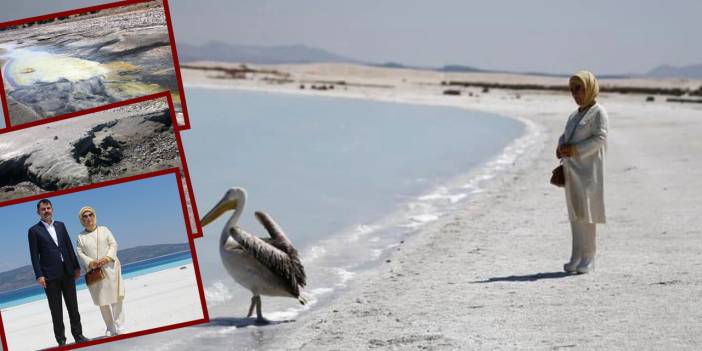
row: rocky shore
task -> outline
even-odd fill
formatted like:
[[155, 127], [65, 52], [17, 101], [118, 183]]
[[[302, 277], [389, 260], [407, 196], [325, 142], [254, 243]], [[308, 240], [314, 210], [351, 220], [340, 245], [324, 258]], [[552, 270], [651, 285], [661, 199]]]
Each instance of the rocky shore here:
[[0, 201], [10, 200], [45, 192], [58, 190], [180, 166], [180, 159], [167, 101], [160, 99], [117, 108], [4, 134], [0, 146]]

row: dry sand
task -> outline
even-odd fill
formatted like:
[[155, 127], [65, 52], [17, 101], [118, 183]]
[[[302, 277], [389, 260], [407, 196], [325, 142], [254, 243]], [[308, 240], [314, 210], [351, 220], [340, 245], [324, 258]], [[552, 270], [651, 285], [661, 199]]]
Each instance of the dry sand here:
[[[593, 350], [693, 350], [702, 348], [702, 305], [697, 301], [702, 294], [702, 220], [699, 215], [702, 196], [702, 105], [665, 103], [661, 97], [647, 104], [643, 95], [601, 95], [599, 100], [609, 112], [610, 128], [606, 178], [606, 206], [609, 223], [598, 227], [598, 251], [595, 272], [584, 275], [564, 275], [561, 266], [569, 258], [571, 241], [563, 190], [549, 185], [550, 170], [558, 164], [553, 151], [568, 115], [576, 106], [567, 94], [494, 90], [488, 93], [464, 88], [462, 96], [443, 96], [435, 73], [369, 69], [340, 65], [267, 66], [291, 74], [293, 83], [270, 84], [255, 80], [228, 80], [207, 78], [211, 73], [186, 69], [183, 73], [187, 85], [284, 92], [442, 105], [495, 112], [533, 122], [536, 140], [512, 166], [483, 184], [485, 192], [474, 195], [462, 210], [444, 216], [401, 244], [383, 265], [354, 277], [355, 283], [330, 304], [302, 315], [262, 350], [464, 350], [482, 349]], [[390, 88], [363, 86], [336, 87], [333, 91], [298, 90], [299, 82], [317, 79], [352, 81], [394, 86]], [[699, 82], [683, 81], [678, 86], [699, 86]]]
[[[125, 334], [204, 318], [192, 263], [157, 272], [125, 279], [125, 292], [124, 311], [126, 320]], [[2, 315], [9, 350], [35, 350], [56, 346], [52, 327], [50, 311], [46, 299], [2, 310]], [[77, 294], [84, 336], [91, 339], [104, 337], [105, 327], [98, 307], [94, 305], [87, 289], [82, 289]], [[66, 336], [69, 343], [73, 341], [70, 331], [70, 323], [64, 306], [64, 323], [66, 327]]]

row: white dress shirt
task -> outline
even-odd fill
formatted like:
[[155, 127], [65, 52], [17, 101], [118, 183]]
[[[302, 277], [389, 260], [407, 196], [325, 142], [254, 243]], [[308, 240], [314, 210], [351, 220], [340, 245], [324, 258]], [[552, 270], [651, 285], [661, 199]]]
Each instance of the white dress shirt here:
[[[41, 221], [41, 222], [49, 233], [51, 237], [57, 246], [58, 246], [58, 242], [57, 235], [54, 225], [53, 226], [54, 222], [52, 219], [52, 222], [49, 224], [45, 223], [47, 222]], [[61, 259], [63, 261], [62, 253], [61, 255], [60, 253]]]

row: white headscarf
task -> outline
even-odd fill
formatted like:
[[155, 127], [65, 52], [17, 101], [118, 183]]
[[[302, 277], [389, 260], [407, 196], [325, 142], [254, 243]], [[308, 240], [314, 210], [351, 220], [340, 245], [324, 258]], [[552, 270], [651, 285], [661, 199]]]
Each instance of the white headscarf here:
[[[97, 227], [97, 221], [96, 214], [95, 210], [91, 207], [90, 206], [86, 206], [82, 208], [81, 208], [79, 212], [79, 218], [80, 222], [88, 232], [90, 232], [94, 231]], [[94, 223], [92, 228], [88, 228], [83, 218], [83, 214], [86, 212], [90, 212], [93, 214], [94, 218]]]
[[581, 83], [583, 88], [585, 91], [585, 97], [581, 105], [579, 106], [584, 107], [589, 106], [595, 103], [595, 100], [599, 92], [599, 86], [596, 78], [594, 74], [589, 71], [584, 70], [576, 72], [573, 76], [570, 77], [569, 84], [571, 85], [575, 82]]

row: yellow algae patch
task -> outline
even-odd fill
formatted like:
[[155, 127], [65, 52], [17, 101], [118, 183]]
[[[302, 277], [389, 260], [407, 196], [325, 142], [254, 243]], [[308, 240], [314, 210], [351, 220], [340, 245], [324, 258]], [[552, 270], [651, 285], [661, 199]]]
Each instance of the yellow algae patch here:
[[71, 81], [77, 81], [87, 79], [108, 73], [108, 69], [104, 67], [98, 62], [70, 57], [66, 56], [20, 49], [13, 52], [7, 70], [8, 78], [17, 85], [29, 85], [39, 82], [54, 82], [64, 79]]
[[123, 61], [114, 61], [107, 63], [103, 64], [104, 67], [110, 70], [110, 75], [119, 74], [136, 73], [142, 70], [138, 67], [130, 63]]
[[137, 82], [136, 81], [118, 82], [113, 81], [105, 84], [108, 92], [112, 95], [121, 98], [128, 98], [142, 96], [162, 92], [167, 90], [158, 84]]

